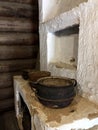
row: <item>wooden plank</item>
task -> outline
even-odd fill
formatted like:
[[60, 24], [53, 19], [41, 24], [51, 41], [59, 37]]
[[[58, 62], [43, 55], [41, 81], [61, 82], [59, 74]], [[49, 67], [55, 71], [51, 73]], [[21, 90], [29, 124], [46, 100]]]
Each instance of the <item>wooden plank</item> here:
[[39, 37], [37, 33], [1, 33], [0, 31], [0, 45], [29, 45], [38, 44], [39, 42], [39, 38], [37, 37]]
[[38, 47], [36, 46], [1, 46], [0, 49], [0, 60], [4, 60], [15, 59], [23, 59], [30, 58], [28, 59], [32, 58], [36, 58], [37, 57]]
[[20, 18], [6, 17], [0, 17], [0, 31], [11, 32], [37, 32], [38, 30], [38, 23], [30, 19], [24, 18]]
[[23, 3], [35, 5], [38, 4], [38, 0], [0, 0], [1, 1], [6, 2], [10, 2]]
[[[1, 124], [1, 121], [0, 124], [2, 126], [0, 130], [19, 130], [19, 127], [18, 126], [17, 118], [16, 119], [15, 112], [14, 111], [8, 111], [8, 112], [5, 112], [2, 114], [2, 120], [3, 120], [2, 124]], [[2, 127], [5, 129], [2, 129]], [[4, 126], [4, 127], [3, 127]]]
[[0, 90], [2, 88], [6, 88], [12, 86], [13, 84], [12, 80], [13, 82], [13, 76], [12, 78], [13, 74], [11, 73], [1, 73], [0, 76]]
[[14, 91], [13, 87], [10, 87], [6, 88], [0, 89], [0, 100], [9, 99], [7, 98], [12, 98], [14, 95]]
[[0, 100], [0, 111], [3, 111], [8, 110], [12, 108], [14, 108], [14, 99], [12, 98], [8, 98], [10, 99]]
[[0, 0], [0, 16], [6, 16], [13, 17], [11, 16], [16, 17], [22, 17], [33, 18], [31, 17], [35, 14], [34, 13], [38, 14], [38, 7], [37, 6], [33, 6], [29, 4], [18, 3], [10, 2], [12, 3], [6, 2], [1, 2]]
[[20, 71], [24, 69], [28, 69], [29, 68], [30, 69], [35, 68], [36, 63], [36, 59], [26, 59], [22, 60], [12, 60], [0, 61], [0, 72], [4, 72], [2, 73], [7, 72], [9, 72]]
[[0, 130], [7, 130], [5, 128], [3, 116], [3, 113], [1, 111], [0, 116]]
[[[21, 75], [23, 73], [21, 71], [17, 71], [17, 72], [4, 73], [0, 73], [0, 89], [11, 87], [13, 86], [13, 76], [17, 75]], [[33, 67], [32, 66], [32, 68], [33, 68]]]

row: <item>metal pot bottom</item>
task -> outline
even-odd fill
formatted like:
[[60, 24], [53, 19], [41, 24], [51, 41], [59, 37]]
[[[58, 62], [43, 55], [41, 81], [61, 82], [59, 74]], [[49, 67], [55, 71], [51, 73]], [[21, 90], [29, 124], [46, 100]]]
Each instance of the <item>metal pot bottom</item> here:
[[58, 100], [50, 100], [42, 98], [37, 95], [37, 97], [40, 103], [47, 107], [52, 108], [62, 108], [66, 107], [70, 105], [74, 98], [72, 97], [68, 99]]

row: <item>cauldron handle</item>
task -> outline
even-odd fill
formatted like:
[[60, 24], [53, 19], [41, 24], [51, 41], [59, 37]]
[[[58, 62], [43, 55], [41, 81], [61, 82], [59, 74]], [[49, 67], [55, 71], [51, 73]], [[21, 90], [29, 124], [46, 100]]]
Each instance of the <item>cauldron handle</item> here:
[[77, 85], [77, 81], [75, 79], [71, 79], [72, 82], [74, 87]]
[[35, 82], [29, 81], [29, 83], [31, 87], [32, 90], [36, 93], [37, 93], [38, 86], [39, 88], [38, 82]]

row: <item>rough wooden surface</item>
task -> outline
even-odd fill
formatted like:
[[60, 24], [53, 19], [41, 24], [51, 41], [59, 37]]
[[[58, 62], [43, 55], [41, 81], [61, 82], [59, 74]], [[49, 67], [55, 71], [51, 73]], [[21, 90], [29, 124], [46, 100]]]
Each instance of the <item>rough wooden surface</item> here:
[[6, 88], [12, 86], [13, 82], [12, 81], [12, 74], [10, 73], [1, 73], [0, 76], [0, 92], [2, 88]]
[[13, 75], [20, 74], [21, 74], [23, 69], [34, 69], [36, 65], [36, 57], [37, 59], [39, 37], [38, 32], [38, 0], [0, 0], [0, 111], [4, 111], [13, 108], [14, 104], [13, 93]]
[[17, 60], [12, 60], [0, 61], [0, 72], [8, 72], [21, 71], [21, 70], [29, 68], [30, 69], [33, 67], [35, 67], [36, 59], [26, 59], [22, 60], [24, 59], [20, 60], [19, 59]]
[[4, 88], [0, 90], [0, 100], [9, 99], [7, 98], [12, 98], [14, 95], [13, 87], [7, 87], [9, 88]]
[[8, 46], [10, 47], [6, 46], [1, 46], [0, 49], [0, 60], [16, 59], [22, 59], [29, 58], [33, 58], [37, 57], [37, 50], [38, 50], [37, 46]]
[[38, 28], [37, 20], [36, 22], [31, 21], [34, 19], [31, 20], [26, 18], [18, 18], [14, 17], [16, 18], [10, 17], [0, 17], [0, 31], [9, 32], [37, 32]]
[[15, 32], [12, 33], [0, 32], [0, 45], [28, 45], [26, 46], [31, 45], [35, 45], [33, 44], [37, 45], [39, 41], [38, 38], [38, 33], [13, 33]]
[[23, 4], [19, 3], [11, 2], [12, 3], [6, 2], [1, 2], [0, 0], [0, 16], [4, 16], [13, 17], [11, 16], [16, 17], [24, 17], [31, 18], [33, 16], [34, 12], [37, 12], [38, 11], [37, 6], [33, 6], [30, 4], [25, 4], [21, 3]]
[[0, 100], [0, 111], [5, 111], [6, 109], [6, 111], [11, 109], [14, 108], [14, 99], [12, 98], [7, 98], [9, 99]]
[[23, 3], [35, 5], [38, 4], [38, 0], [0, 0], [1, 1], [5, 1], [3, 2], [7, 1], [5, 2], [10, 2]]
[[1, 90], [1, 89], [6, 88], [12, 87], [13, 85], [13, 76], [17, 75], [21, 75], [23, 73], [20, 71], [15, 71], [17, 72], [13, 72], [5, 73], [6, 72], [0, 73], [0, 92]]
[[15, 116], [15, 112], [13, 111], [7, 111], [9, 112], [1, 113], [0, 114], [0, 130], [19, 130], [18, 124]]

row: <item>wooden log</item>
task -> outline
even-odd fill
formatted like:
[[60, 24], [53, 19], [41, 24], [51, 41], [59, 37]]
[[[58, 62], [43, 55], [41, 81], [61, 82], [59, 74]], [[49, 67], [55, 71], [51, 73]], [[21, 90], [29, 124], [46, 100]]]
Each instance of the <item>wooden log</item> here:
[[12, 98], [14, 95], [14, 91], [13, 87], [10, 87], [6, 88], [0, 89], [0, 100], [9, 99], [7, 98]]
[[0, 1], [7, 2], [12, 2], [23, 3], [35, 5], [38, 4], [38, 0], [0, 0]]
[[11, 87], [13, 86], [13, 76], [17, 75], [21, 75], [22, 74], [22, 70], [21, 72], [19, 71], [15, 72], [5, 73], [0, 73], [0, 89]]
[[10, 17], [14, 16], [12, 17], [22, 17], [33, 18], [31, 17], [35, 14], [34, 13], [38, 14], [38, 7], [37, 6], [33, 6], [29, 4], [25, 4], [21, 3], [23, 4], [19, 3], [15, 3], [11, 2], [12, 3], [8, 2], [1, 2], [0, 0], [0, 16], [5, 16], [6, 18], [6, 16]]
[[[0, 130], [20, 130], [18, 124], [16, 116], [14, 109], [13, 110], [7, 111], [3, 113], [0, 114], [0, 120], [1, 118], [0, 122], [1, 120], [0, 125], [1, 123], [0, 127], [1, 129]], [[30, 129], [24, 129], [25, 130], [32, 130]], [[3, 127], [2, 128], [2, 126], [3, 126]], [[23, 130], [23, 129], [22, 129], [22, 130]]]
[[0, 89], [3, 88], [11, 87], [13, 84], [13, 76], [12, 78], [13, 74], [11, 73], [1, 73], [0, 76]]
[[32, 58], [36, 58], [37, 57], [38, 47], [36, 46], [1, 46], [0, 49], [0, 60], [4, 60], [15, 59], [21, 59]]
[[10, 110], [10, 109], [14, 108], [14, 99], [12, 98], [8, 98], [10, 99], [0, 100], [0, 111]]
[[37, 33], [0, 33], [0, 45], [29, 45], [38, 44], [39, 42], [39, 38], [37, 37], [39, 37]]
[[4, 72], [2, 73], [7, 72], [9, 72], [20, 71], [24, 69], [28, 69], [29, 68], [30, 69], [35, 68], [36, 63], [36, 59], [26, 59], [22, 60], [12, 60], [0, 61], [0, 72]]
[[34, 21], [33, 23], [33, 20], [25, 18], [20, 18], [6, 17], [0, 17], [0, 31], [11, 32], [37, 32], [38, 30], [38, 23]]

